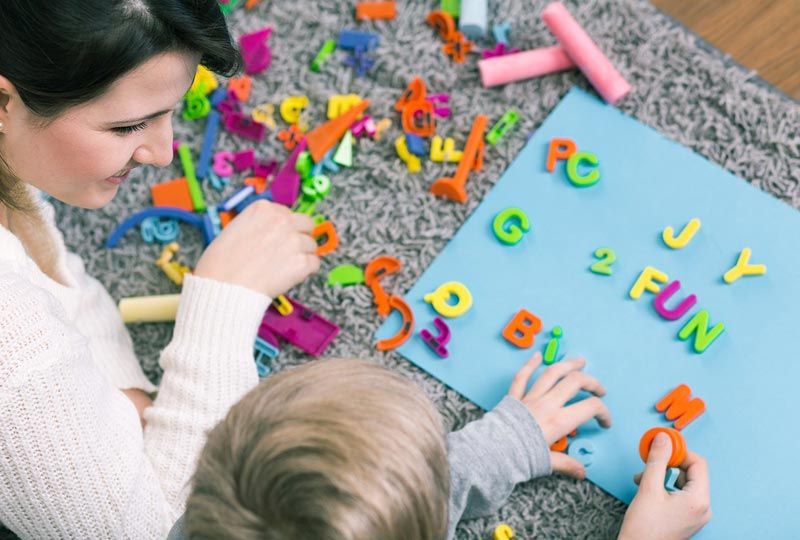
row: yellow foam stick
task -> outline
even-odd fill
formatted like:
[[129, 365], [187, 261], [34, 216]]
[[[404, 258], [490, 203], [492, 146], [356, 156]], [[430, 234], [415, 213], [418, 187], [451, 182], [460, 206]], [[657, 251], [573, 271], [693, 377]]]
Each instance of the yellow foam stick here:
[[663, 230], [662, 237], [665, 244], [672, 249], [680, 249], [686, 246], [690, 242], [701, 226], [701, 221], [697, 218], [692, 218], [676, 238], [674, 235], [674, 230], [670, 225]]
[[[459, 282], [451, 281], [440, 285], [435, 291], [424, 296], [424, 301], [430, 303], [435, 311], [442, 316], [449, 318], [456, 318], [466, 313], [472, 307], [472, 295], [468, 288], [463, 284]], [[450, 301], [453, 296], [457, 299], [453, 305]]]
[[431, 143], [430, 160], [437, 162], [459, 162], [463, 155], [463, 151], [459, 151], [455, 150], [455, 141], [451, 138], [442, 139], [442, 137], [437, 135], [433, 137]]
[[733, 283], [743, 276], [762, 275], [767, 272], [767, 267], [763, 264], [748, 264], [751, 256], [751, 248], [744, 248], [739, 255], [736, 265], [725, 273], [723, 277], [724, 281], [729, 284]]
[[403, 162], [405, 162], [409, 172], [416, 173], [421, 170], [421, 160], [416, 156], [410, 153], [407, 147], [405, 135], [400, 135], [395, 141], [395, 147], [398, 155]]
[[[327, 118], [331, 120], [339, 117], [361, 101], [361, 98], [355, 94], [349, 94], [345, 95], [334, 95], [329, 98], [327, 109]], [[363, 115], [359, 115], [360, 118]]]
[[218, 82], [214, 74], [204, 66], [199, 65], [193, 82], [188, 93], [201, 93], [205, 95], [215, 90], [218, 86]]
[[668, 275], [653, 267], [647, 266], [642, 271], [631, 289], [629, 293], [631, 299], [638, 299], [645, 290], [656, 294], [660, 292], [660, 287], [655, 281], [666, 283], [668, 280]]
[[280, 113], [283, 120], [289, 124], [295, 124], [299, 122], [302, 112], [309, 104], [309, 99], [305, 96], [289, 96], [282, 101], [280, 105]]
[[505, 524], [500, 524], [494, 529], [493, 536], [493, 540], [513, 540], [515, 537], [513, 529], [509, 525]]
[[120, 300], [118, 307], [123, 320], [126, 323], [167, 322], [174, 321], [177, 313], [180, 298], [180, 294], [124, 298]]

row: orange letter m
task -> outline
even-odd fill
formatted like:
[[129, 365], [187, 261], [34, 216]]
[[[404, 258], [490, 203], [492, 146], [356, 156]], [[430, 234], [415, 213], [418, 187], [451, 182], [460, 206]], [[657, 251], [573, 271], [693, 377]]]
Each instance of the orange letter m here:
[[656, 410], [660, 412], [666, 411], [665, 415], [667, 419], [671, 421], [675, 420], [674, 425], [675, 429], [680, 430], [682, 429], [705, 411], [705, 404], [703, 400], [696, 397], [690, 400], [691, 392], [690, 387], [684, 384], [680, 384], [672, 390], [656, 404]]

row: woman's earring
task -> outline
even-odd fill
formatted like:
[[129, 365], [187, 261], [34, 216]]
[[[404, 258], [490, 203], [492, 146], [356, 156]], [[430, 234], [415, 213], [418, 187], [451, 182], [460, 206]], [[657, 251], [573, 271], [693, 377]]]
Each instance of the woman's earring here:
[[3, 132], [4, 130], [4, 123], [2, 122], [0, 122], [0, 132]]

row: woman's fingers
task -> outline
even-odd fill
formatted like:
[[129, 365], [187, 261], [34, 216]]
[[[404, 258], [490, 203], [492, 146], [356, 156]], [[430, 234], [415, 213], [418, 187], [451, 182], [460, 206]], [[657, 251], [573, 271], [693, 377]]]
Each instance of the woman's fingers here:
[[550, 451], [551, 460], [551, 464], [553, 472], [561, 473], [580, 480], [585, 478], [586, 471], [584, 466], [575, 459], [561, 452], [554, 452]]
[[570, 372], [582, 369], [585, 365], [585, 360], [581, 358], [561, 361], [549, 367], [545, 370], [534, 384], [526, 398], [532, 399], [536, 399], [546, 393], [560, 380]]
[[605, 403], [599, 397], [590, 397], [562, 409], [559, 413], [557, 419], [557, 432], [562, 433], [568, 433], [590, 419], [596, 418], [599, 423], [602, 427], [607, 428], [611, 426], [611, 415]]
[[552, 398], [559, 406], [563, 405], [576, 396], [580, 390], [586, 391], [598, 396], [605, 396], [605, 389], [596, 378], [581, 371], [572, 371], [557, 383], [548, 394], [548, 399]]
[[311, 236], [304, 234], [299, 235], [300, 249], [302, 253], [315, 254], [318, 246], [315, 240]]
[[511, 396], [521, 401], [524, 397], [528, 382], [533, 373], [539, 366], [543, 357], [540, 352], [536, 352], [517, 372], [514, 377], [508, 393]]
[[313, 230], [315, 226], [313, 219], [309, 216], [304, 214], [297, 213], [293, 213], [290, 219], [296, 230], [303, 233], [310, 234]]

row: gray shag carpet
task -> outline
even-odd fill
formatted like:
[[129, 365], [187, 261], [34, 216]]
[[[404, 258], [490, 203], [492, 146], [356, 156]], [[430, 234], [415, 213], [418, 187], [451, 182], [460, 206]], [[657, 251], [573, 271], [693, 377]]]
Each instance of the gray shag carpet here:
[[[526, 140], [573, 85], [591, 89], [579, 71], [569, 71], [489, 90], [481, 86], [473, 53], [463, 65], [454, 64], [441, 52], [442, 42], [425, 23], [426, 14], [440, 3], [435, 0], [402, 0], [397, 20], [355, 24], [352, 3], [335, 0], [268, 0], [252, 11], [238, 9], [228, 17], [235, 36], [270, 24], [275, 30], [269, 41], [274, 57], [271, 69], [255, 78], [250, 105], [268, 102], [277, 105], [287, 95], [305, 94], [311, 99], [311, 124], [323, 121], [328, 96], [353, 92], [370, 100], [372, 117], [393, 119], [393, 126], [380, 141], [365, 140], [356, 146], [354, 167], [332, 175], [333, 190], [318, 209], [336, 223], [342, 242], [339, 250], [324, 260], [321, 272], [290, 292], [292, 296], [339, 324], [343, 331], [327, 352], [330, 356], [367, 357], [409, 376], [427, 391], [453, 430], [482, 415], [483, 411], [394, 353], [385, 354], [375, 351], [373, 335], [380, 322], [366, 286], [327, 287], [325, 271], [341, 263], [365, 264], [380, 253], [398, 256], [405, 266], [394, 281], [396, 291], [405, 292], [429, 265], [521, 149]], [[800, 107], [643, 0], [600, 0], [581, 2], [567, 0], [565, 4], [635, 88], [618, 106], [625, 112], [795, 207], [800, 209]], [[424, 160], [422, 173], [410, 175], [394, 153], [393, 140], [401, 132], [393, 103], [414, 75], [423, 76], [431, 93], [449, 92], [453, 117], [439, 121], [438, 133], [454, 137], [461, 148], [476, 113], [488, 114], [492, 123], [512, 106], [521, 113], [520, 125], [496, 146], [487, 146], [484, 169], [468, 181], [469, 203], [463, 205], [435, 199], [426, 191], [431, 181], [454, 168]], [[109, 251], [102, 246], [107, 234], [126, 216], [150, 203], [149, 186], [181, 175], [178, 160], [166, 170], [144, 169], [127, 181], [112, 204], [99, 211], [87, 211], [57, 205], [58, 221], [69, 247], [84, 257], [89, 272], [98, 278], [116, 298], [178, 291], [153, 264], [161, 248], [144, 244], [136, 232], [130, 232], [118, 248]], [[520, 485], [498, 514], [460, 524], [457, 538], [488, 539], [497, 523], [508, 522], [520, 538], [577, 539], [615, 538], [626, 506], [590, 483], [553, 476]], [[308, 65], [325, 39], [335, 38], [344, 27], [379, 32], [381, 40], [373, 70], [361, 79], [342, 63], [339, 50], [319, 74], [310, 72]], [[546, 1], [491, 0], [490, 22], [512, 21], [511, 45], [524, 50], [556, 43], [538, 16]], [[158, 352], [170, 341], [171, 324], [130, 326], [141, 365], [154, 382], [159, 380]], [[186, 227], [181, 231], [179, 260], [192, 266], [201, 252], [200, 235]], [[190, 142], [197, 153], [202, 139], [203, 122], [191, 123], [175, 118], [176, 139]], [[287, 154], [273, 133], [256, 149], [259, 156], [283, 160]], [[307, 357], [287, 345], [272, 366], [276, 370], [308, 361]], [[245, 149], [252, 145], [225, 132], [217, 144], [218, 149]], [[206, 201], [217, 202], [241, 185], [241, 175], [221, 195], [205, 184]], [[494, 45], [489, 38], [480, 47]]]

